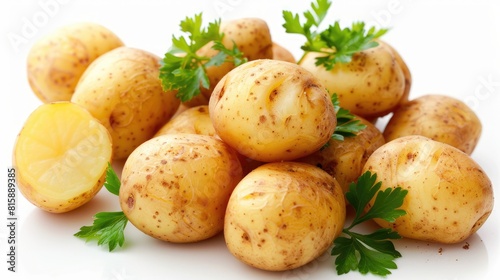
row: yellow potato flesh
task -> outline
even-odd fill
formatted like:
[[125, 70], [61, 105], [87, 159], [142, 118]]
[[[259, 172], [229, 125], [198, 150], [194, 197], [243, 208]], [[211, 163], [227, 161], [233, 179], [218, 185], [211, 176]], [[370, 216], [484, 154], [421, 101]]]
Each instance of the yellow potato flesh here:
[[111, 161], [112, 151], [111, 139], [107, 130], [89, 113], [79, 106], [66, 102], [44, 104], [36, 109], [29, 117], [19, 135], [15, 145], [13, 157], [14, 165], [17, 171], [19, 188], [29, 201], [43, 209], [52, 212], [65, 212], [76, 208], [87, 202], [98, 192], [102, 185], [107, 164]]

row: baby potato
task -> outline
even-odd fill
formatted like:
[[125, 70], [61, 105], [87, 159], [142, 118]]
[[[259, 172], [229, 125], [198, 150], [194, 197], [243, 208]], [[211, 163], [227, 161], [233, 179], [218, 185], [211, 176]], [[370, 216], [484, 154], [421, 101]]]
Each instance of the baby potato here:
[[308, 263], [322, 254], [331, 246], [333, 241], [342, 231], [346, 215], [345, 202], [343, 192], [334, 178], [319, 168], [305, 163], [293, 162], [276, 162], [265, 164], [253, 170], [240, 181], [234, 190], [229, 200], [227, 207], [224, 226], [224, 236], [228, 249], [236, 258], [249, 265], [260, 269], [272, 271], [281, 271], [296, 268]]
[[132, 224], [144, 233], [161, 240], [178, 243], [195, 242], [209, 238], [222, 231], [226, 206], [232, 191], [242, 177], [242, 170], [235, 151], [218, 139], [206, 135], [186, 134], [168, 134], [153, 138], [140, 145], [127, 159], [123, 167], [119, 197], [122, 210]]
[[308, 52], [298, 64], [309, 71], [321, 81], [331, 94], [336, 93], [342, 107], [348, 110], [352, 113], [367, 119], [372, 119], [384, 116], [391, 112], [397, 107], [405, 93], [406, 88], [405, 81], [405, 75], [392, 52], [386, 47], [380, 44], [376, 47], [372, 48], [354, 54], [350, 63], [337, 63], [330, 72], [322, 66], [315, 65], [317, 58], [323, 55], [315, 52]]
[[214, 90], [209, 103], [209, 111], [212, 122], [219, 137], [241, 154], [255, 160], [265, 162], [293, 160], [310, 154], [318, 150], [331, 138], [336, 126], [336, 117], [334, 108], [328, 93], [318, 80], [309, 72], [296, 64], [283, 61], [265, 59], [252, 61], [241, 65], [230, 72], [222, 79]]
[[212, 136], [216, 136], [216, 133], [210, 118], [208, 110], [208, 105], [201, 105], [194, 107], [190, 107], [171, 119], [156, 132], [155, 136], [167, 134], [180, 133], [189, 133], [207, 135]]
[[385, 127], [383, 134], [387, 141], [389, 141], [403, 136], [414, 135], [421, 135], [453, 146], [468, 154], [472, 153], [478, 143], [482, 129], [482, 124], [474, 111], [461, 101], [449, 96], [434, 94], [430, 94], [421, 96], [404, 104], [396, 110]]
[[345, 193], [349, 190], [350, 183], [355, 182], [361, 174], [364, 165], [370, 155], [377, 149], [385, 143], [382, 133], [377, 127], [367, 120], [357, 116], [356, 119], [367, 126], [354, 137], [345, 137], [343, 141], [339, 141], [334, 139], [330, 139], [326, 146], [308, 156], [307, 156], [296, 161], [305, 162], [321, 168], [335, 178]]
[[180, 101], [175, 97], [175, 93], [163, 91], [159, 77], [159, 57], [144, 50], [127, 47], [119, 47], [101, 56], [90, 65], [81, 77], [71, 101], [84, 107], [107, 127], [113, 137], [113, 152], [116, 159], [124, 159], [140, 144], [154, 136], [157, 130], [170, 119], [179, 107]]
[[398, 186], [408, 191], [401, 209], [405, 210], [407, 214], [399, 218], [392, 224], [378, 219], [374, 220], [383, 227], [392, 228], [404, 237], [427, 241], [445, 243], [457, 243], [463, 241], [476, 232], [485, 222], [492, 211], [494, 198], [491, 181], [483, 170], [469, 155], [450, 145], [417, 135], [398, 138], [387, 143], [375, 151], [369, 158], [362, 171], [370, 171], [377, 174], [377, 180], [382, 182], [381, 190]]
[[296, 63], [296, 60], [292, 53], [287, 49], [281, 45], [275, 42], [273, 42], [272, 48], [273, 52], [273, 56], [272, 59], [286, 61], [293, 63]]
[[40, 209], [54, 213], [64, 213], [75, 209], [89, 202], [103, 186], [106, 169], [112, 158], [112, 139], [106, 128], [88, 112], [84, 108], [66, 101], [42, 104], [30, 114], [16, 140], [13, 152], [13, 165], [16, 170], [18, 188], [25, 198]]
[[[234, 43], [249, 61], [259, 59], [269, 59], [273, 58], [273, 52], [271, 35], [268, 25], [264, 20], [257, 18], [241, 18], [222, 22], [221, 21], [220, 30], [224, 35], [222, 42], [225, 47], [229, 49], [233, 49]], [[222, 78], [226, 74], [236, 66], [231, 62], [227, 62], [217, 66], [210, 66], [205, 69], [211, 85], [208, 89], [201, 87], [200, 89], [201, 93], [186, 103], [190, 107], [208, 104], [209, 99], [216, 85]], [[200, 56], [211, 57], [215, 56], [219, 51], [212, 49], [213, 43], [209, 43], [200, 49], [197, 53]]]
[[50, 34], [41, 39], [33, 45], [28, 54], [27, 61], [27, 73], [29, 85], [38, 98], [42, 101], [46, 103], [57, 101], [69, 101], [73, 94], [75, 87], [86, 68], [99, 56], [113, 49], [124, 45], [120, 38], [107, 28], [98, 24], [90, 22], [81, 22], [61, 27]]

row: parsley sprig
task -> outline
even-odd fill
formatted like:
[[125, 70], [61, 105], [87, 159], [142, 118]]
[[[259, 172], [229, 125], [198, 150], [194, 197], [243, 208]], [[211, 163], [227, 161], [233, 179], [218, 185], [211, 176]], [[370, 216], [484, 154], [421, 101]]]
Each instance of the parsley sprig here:
[[[93, 226], [85, 226], [81, 227], [79, 232], [75, 233], [74, 236], [83, 238], [87, 241], [96, 240], [98, 245], [108, 245], [109, 251], [113, 251], [118, 246], [122, 247], [125, 241], [124, 232], [128, 219], [122, 211], [117, 212], [103, 212], [97, 213], [94, 217]], [[108, 191], [118, 196], [121, 183], [118, 177], [109, 163], [106, 172], [106, 179], [104, 185]]]
[[294, 14], [289, 11], [283, 11], [283, 17], [285, 21], [283, 25], [287, 33], [305, 35], [306, 41], [300, 48], [305, 51], [304, 55], [308, 52], [318, 52], [323, 55], [316, 58], [316, 65], [322, 65], [328, 70], [333, 69], [334, 65], [338, 63], [349, 63], [352, 59], [353, 54], [379, 45], [375, 40], [385, 34], [389, 30], [371, 28], [366, 31], [364, 22], [355, 22], [349, 27], [341, 28], [339, 21], [335, 21], [334, 24], [328, 26], [325, 30], [319, 31], [319, 27], [325, 17], [332, 3], [327, 0], [317, 0], [315, 3], [311, 3], [311, 10], [304, 12], [303, 16], [306, 22], [302, 23], [299, 14]]
[[[377, 218], [392, 222], [397, 218], [406, 214], [404, 210], [398, 209], [403, 203], [405, 197], [408, 191], [398, 187], [394, 188], [388, 188], [383, 191], [379, 191], [381, 187], [381, 182], [376, 182], [377, 175], [367, 171], [358, 178], [357, 183], [351, 183], [346, 198], [356, 211], [355, 216], [351, 224], [343, 229], [343, 235], [338, 237], [334, 241], [334, 246], [330, 255], [337, 255], [335, 262], [338, 275], [344, 274], [356, 270], [363, 274], [371, 273], [383, 276], [391, 274], [390, 269], [396, 269], [397, 266], [394, 260], [402, 255], [395, 248], [390, 239], [397, 239], [401, 238], [398, 233], [389, 228], [381, 228], [370, 234], [362, 234], [351, 231], [355, 226], [366, 221]], [[365, 211], [366, 207], [373, 197], [375, 197], [375, 201], [369, 210]]]
[[[220, 32], [220, 19], [209, 23], [207, 27], [203, 27], [202, 12], [191, 18], [187, 17], [181, 21], [180, 26], [182, 32], [188, 34], [187, 38], [183, 36], [177, 37], [172, 35], [172, 45], [169, 51], [165, 54], [161, 64], [159, 77], [164, 90], [173, 90], [177, 91], [176, 95], [180, 100], [184, 102], [188, 101], [200, 93], [200, 86], [207, 89], [211, 86], [206, 70], [207, 67], [220, 65], [225, 62], [232, 62], [237, 66], [248, 61], [234, 43], [232, 49], [226, 48], [222, 43], [224, 34]], [[204, 46], [211, 42], [213, 43], [212, 49], [219, 51], [214, 57], [200, 56], [197, 52]]]
[[339, 141], [343, 141], [345, 137], [355, 137], [358, 133], [366, 128], [366, 125], [362, 123], [359, 119], [356, 119], [356, 116], [352, 114], [349, 110], [340, 107], [340, 102], [339, 102], [337, 94], [333, 94], [331, 98], [336, 113], [337, 125], [333, 134], [331, 138]]

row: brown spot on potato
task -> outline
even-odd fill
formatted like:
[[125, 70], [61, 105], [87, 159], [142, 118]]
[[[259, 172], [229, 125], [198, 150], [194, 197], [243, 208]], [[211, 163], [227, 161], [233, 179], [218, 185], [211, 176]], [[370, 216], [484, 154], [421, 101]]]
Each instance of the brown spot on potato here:
[[129, 209], [132, 209], [134, 207], [135, 203], [134, 197], [133, 196], [129, 196], [127, 200], [127, 205]]

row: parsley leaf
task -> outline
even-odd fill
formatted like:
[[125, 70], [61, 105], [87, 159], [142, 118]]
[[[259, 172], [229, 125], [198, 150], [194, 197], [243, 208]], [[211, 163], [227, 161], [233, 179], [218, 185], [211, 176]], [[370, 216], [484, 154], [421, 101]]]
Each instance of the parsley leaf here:
[[379, 45], [375, 40], [385, 34], [389, 30], [385, 29], [377, 30], [373, 27], [365, 31], [365, 23], [361, 22], [356, 22], [352, 23], [351, 27], [341, 28], [338, 20], [323, 31], [318, 30], [319, 25], [324, 19], [332, 3], [327, 0], [317, 0], [317, 3], [311, 3], [311, 10], [302, 13], [306, 20], [302, 25], [300, 16], [289, 11], [283, 11], [283, 17], [285, 21], [283, 25], [287, 33], [303, 35], [307, 40], [300, 48], [306, 52], [320, 52], [323, 56], [316, 57], [316, 65], [322, 65], [328, 70], [333, 69], [334, 65], [338, 63], [349, 63], [352, 59], [353, 54]]
[[339, 102], [337, 94], [333, 94], [331, 98], [333, 103], [336, 114], [337, 121], [337, 125], [332, 138], [339, 141], [343, 141], [345, 137], [353, 137], [357, 135], [357, 133], [361, 131], [366, 128], [366, 125], [362, 123], [359, 119], [356, 119], [356, 116], [349, 112], [350, 111], [340, 107], [340, 102]]
[[[200, 87], [208, 89], [210, 86], [210, 82], [206, 72], [206, 67], [213, 66], [217, 66], [225, 62], [232, 62], [237, 66], [245, 62], [246, 59], [233, 42], [233, 49], [227, 49], [222, 43], [224, 34], [220, 32], [220, 19], [209, 23], [207, 28], [203, 28], [202, 14], [200, 13], [191, 18], [187, 16], [180, 24], [181, 31], [187, 34], [187, 38], [183, 36], [178, 37], [172, 36], [172, 45], [170, 49], [164, 56], [161, 62], [159, 77], [164, 90], [173, 90], [177, 91], [176, 95], [180, 100], [184, 102], [188, 101], [201, 92]], [[210, 42], [214, 42], [212, 48], [220, 52], [212, 57], [200, 56], [197, 52]]]
[[116, 195], [119, 195], [120, 183], [120, 181], [117, 175], [114, 171], [111, 165], [111, 163], [108, 163], [108, 166], [106, 170], [106, 175], [104, 185], [109, 192]]
[[[383, 219], [393, 223], [395, 219], [406, 214], [404, 210], [398, 209], [403, 203], [405, 197], [408, 191], [398, 187], [393, 189], [389, 188], [383, 191], [379, 191], [381, 187], [381, 182], [376, 182], [377, 176], [368, 171], [359, 177], [357, 183], [351, 183], [345, 197], [354, 208], [356, 212], [355, 216], [350, 226], [344, 228], [342, 232], [344, 236], [340, 236], [334, 240], [334, 246], [330, 254], [337, 256], [335, 263], [338, 275], [343, 274], [356, 270], [363, 274], [371, 273], [383, 276], [391, 274], [390, 269], [397, 269], [394, 259], [402, 256], [394, 247], [390, 239], [397, 239], [401, 238], [398, 233], [389, 228], [385, 228], [379, 229], [370, 234], [361, 234], [351, 231], [352, 228], [365, 221], [376, 218]], [[365, 211], [365, 209], [374, 196], [375, 200], [369, 211]]]
[[[108, 245], [109, 251], [113, 251], [117, 245], [122, 247], [125, 239], [124, 234], [124, 230], [127, 224], [128, 219], [122, 211], [118, 212], [103, 212], [97, 213], [94, 217], [93, 226], [82, 226], [78, 232], [73, 235], [77, 237], [83, 238], [87, 241], [96, 240], [98, 245]], [[108, 191], [118, 196], [121, 183], [117, 175], [109, 163], [106, 172], [106, 179], [104, 185]]]
[[118, 212], [103, 212], [97, 213], [94, 217], [94, 221], [92, 226], [85, 226], [81, 227], [79, 232], [75, 233], [74, 236], [86, 239], [86, 241], [97, 240], [99, 246], [104, 244], [104, 245], [108, 244], [109, 251], [113, 251], [117, 245], [122, 246], [125, 240], [124, 235], [124, 229], [128, 221], [127, 217], [126, 217], [122, 211]]

